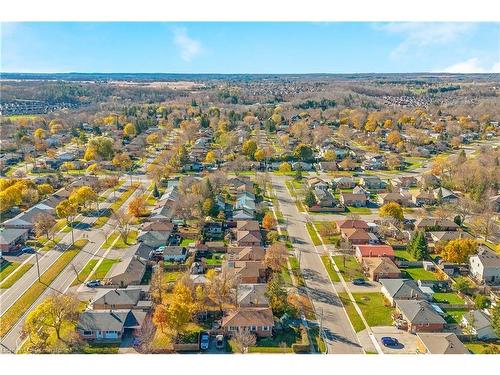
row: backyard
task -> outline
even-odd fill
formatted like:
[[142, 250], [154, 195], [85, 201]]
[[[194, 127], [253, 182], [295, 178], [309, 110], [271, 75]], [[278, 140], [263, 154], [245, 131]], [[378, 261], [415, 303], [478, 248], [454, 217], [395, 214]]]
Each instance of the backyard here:
[[403, 276], [404, 277], [409, 278], [415, 280], [438, 280], [437, 275], [436, 273], [429, 271], [425, 270], [424, 268], [418, 267], [409, 267], [402, 270]]

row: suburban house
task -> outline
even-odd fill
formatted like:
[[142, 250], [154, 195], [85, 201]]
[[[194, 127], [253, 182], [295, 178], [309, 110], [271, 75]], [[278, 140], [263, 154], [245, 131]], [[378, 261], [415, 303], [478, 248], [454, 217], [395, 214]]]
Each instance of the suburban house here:
[[470, 353], [463, 343], [459, 340], [455, 333], [445, 332], [437, 332], [433, 333], [421, 332], [417, 334], [417, 340], [416, 344], [417, 348], [417, 353], [422, 354], [470, 354]]
[[401, 187], [406, 188], [413, 187], [417, 185], [417, 180], [415, 177], [411, 176], [400, 176], [402, 177], [398, 177], [391, 180], [391, 184], [396, 187]]
[[322, 161], [318, 163], [318, 169], [321, 171], [325, 172], [336, 171], [338, 170], [338, 166], [336, 162], [334, 161]]
[[443, 203], [455, 203], [458, 199], [459, 198], [455, 193], [448, 189], [441, 187], [440, 187], [433, 190], [434, 197], [439, 201]]
[[87, 310], [82, 313], [77, 324], [77, 331], [83, 340], [101, 342], [121, 342], [124, 335], [129, 334], [135, 335], [140, 329], [146, 317], [147, 313], [140, 310], [125, 309], [121, 310]]
[[262, 261], [223, 261], [222, 268], [223, 272], [233, 272], [239, 278], [239, 282], [243, 283], [254, 284], [261, 283], [265, 283], [267, 278], [267, 268]]
[[493, 339], [498, 338], [492, 326], [491, 319], [485, 313], [480, 310], [474, 310], [462, 316], [461, 325], [469, 330], [473, 335], [477, 335], [478, 339], [484, 340]]
[[337, 228], [339, 232], [343, 229], [355, 228], [358, 229], [368, 230], [369, 228], [368, 224], [363, 220], [354, 220], [349, 219], [345, 220], [341, 220], [336, 222]]
[[415, 229], [419, 230], [430, 231], [454, 231], [459, 229], [459, 226], [454, 222], [448, 219], [436, 218], [419, 218], [415, 223]]
[[414, 280], [402, 279], [379, 279], [379, 281], [382, 285], [381, 292], [388, 300], [394, 306], [396, 300], [429, 300], [431, 297], [422, 291]]
[[413, 333], [420, 332], [441, 332], [444, 328], [446, 322], [443, 318], [433, 307], [427, 300], [396, 300], [395, 303], [397, 311], [401, 314], [401, 319], [406, 323], [408, 331]]
[[433, 205], [437, 202], [435, 198], [433, 193], [426, 191], [419, 191], [419, 192], [413, 195], [412, 196], [412, 201], [417, 207], [421, 207], [425, 205]]
[[240, 230], [238, 229], [236, 233], [236, 241], [237, 245], [241, 247], [252, 246], [260, 246], [262, 242], [262, 237], [260, 231], [261, 230]]
[[151, 231], [144, 232], [144, 231], [140, 232], [137, 238], [137, 242], [141, 242], [148, 246], [152, 248], [156, 248], [168, 245], [169, 237], [170, 239], [171, 232], [165, 231], [155, 231], [151, 230]]
[[362, 187], [360, 186], [355, 186], [352, 192], [354, 194], [362, 194], [366, 196], [368, 198], [370, 194], [370, 192]]
[[249, 331], [260, 337], [268, 337], [272, 336], [272, 330], [274, 326], [274, 320], [271, 308], [267, 307], [240, 307], [222, 318], [222, 322], [221, 327], [227, 335], [231, 336], [231, 335], [240, 330], [244, 330]]
[[328, 183], [317, 177], [312, 177], [307, 179], [307, 183], [310, 188], [315, 189], [320, 189], [326, 191], [328, 188], [329, 187]]
[[269, 302], [266, 296], [267, 290], [267, 284], [240, 284], [236, 286], [237, 302], [238, 307], [268, 307]]
[[132, 309], [149, 310], [152, 306], [152, 302], [149, 298], [149, 286], [129, 286], [128, 288], [106, 289], [99, 289], [90, 304], [91, 309], [96, 310], [113, 310]]
[[184, 262], [186, 259], [188, 255], [188, 250], [183, 246], [164, 246], [163, 248], [162, 246], [163, 253], [163, 257], [164, 261], [177, 262]]
[[339, 199], [341, 203], [345, 206], [364, 207], [367, 205], [368, 200], [366, 195], [362, 193], [357, 194], [353, 193], [348, 193], [342, 192]]
[[0, 228], [0, 252], [4, 254], [16, 251], [20, 247], [22, 246], [29, 236], [29, 229]]
[[390, 202], [394, 202], [397, 203], [402, 206], [408, 206], [410, 205], [410, 201], [409, 196], [405, 195], [400, 192], [393, 192], [389, 193], [379, 194], [378, 198], [379, 204], [384, 205]]
[[227, 251], [227, 260], [243, 261], [258, 260], [264, 260], [266, 251], [263, 247], [257, 246], [253, 246], [251, 247], [229, 247]]
[[379, 242], [378, 237], [374, 234], [363, 229], [353, 228], [342, 228], [340, 231], [341, 237], [348, 241], [353, 245], [374, 244]]
[[485, 246], [480, 246], [477, 254], [473, 255], [469, 258], [470, 273], [478, 282], [495, 285], [500, 285], [500, 257], [497, 253]]
[[353, 178], [351, 177], [347, 177], [343, 176], [343, 177], [334, 178], [332, 182], [334, 186], [338, 189], [352, 189], [356, 185]]
[[394, 262], [390, 258], [384, 257], [380, 257], [376, 258], [362, 258], [362, 266], [364, 271], [372, 281], [377, 281], [380, 279], [396, 279], [401, 278], [401, 272]]
[[312, 189], [317, 202], [317, 204], [309, 208], [312, 211], [322, 210], [325, 209], [337, 207], [338, 202], [330, 192], [326, 190], [319, 188]]
[[113, 264], [106, 277], [112, 285], [117, 285], [122, 288], [131, 285], [136, 285], [140, 284], [145, 272], [146, 268], [146, 263], [138, 257], [134, 256], [127, 256], [129, 257], [122, 258], [120, 262]]
[[254, 211], [252, 210], [242, 209], [238, 209], [240, 210], [234, 210], [233, 214], [232, 216], [233, 220], [240, 221], [245, 221], [250, 220], [255, 218]]
[[441, 242], [447, 242], [451, 240], [462, 238], [467, 238], [471, 239], [473, 238], [469, 233], [462, 231], [436, 231], [434, 232], [428, 232], [428, 236], [434, 243]]
[[368, 189], [382, 189], [385, 187], [385, 183], [377, 176], [365, 176], [360, 179], [359, 184], [365, 188]]
[[393, 250], [392, 246], [388, 245], [356, 245], [355, 248], [355, 256], [361, 264], [363, 258], [370, 258], [385, 257], [394, 260], [395, 256], [394, 250]]

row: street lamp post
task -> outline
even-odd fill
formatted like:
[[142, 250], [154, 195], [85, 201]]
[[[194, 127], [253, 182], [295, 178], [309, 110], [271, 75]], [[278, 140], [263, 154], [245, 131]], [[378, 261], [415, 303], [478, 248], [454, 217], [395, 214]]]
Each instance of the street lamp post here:
[[38, 279], [39, 283], [41, 278], [40, 275], [39, 260], [38, 255], [38, 251], [35, 247], [35, 254], [37, 270]]

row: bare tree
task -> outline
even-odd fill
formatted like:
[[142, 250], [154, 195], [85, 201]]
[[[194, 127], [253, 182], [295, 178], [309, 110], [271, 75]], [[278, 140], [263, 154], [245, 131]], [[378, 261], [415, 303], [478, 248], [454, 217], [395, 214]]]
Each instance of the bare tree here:
[[132, 216], [123, 210], [118, 211], [113, 213], [113, 217], [116, 222], [116, 227], [122, 239], [126, 244], [127, 242], [129, 233], [130, 233], [131, 228], [130, 224], [132, 217]]
[[265, 255], [264, 264], [275, 272], [280, 272], [282, 268], [287, 262], [288, 254], [286, 247], [282, 242], [276, 242], [268, 248]]
[[47, 240], [51, 239], [50, 238], [51, 234], [53, 234], [53, 229], [56, 221], [52, 215], [45, 213], [41, 213], [35, 216], [34, 226], [35, 234], [39, 237], [46, 234]]
[[254, 334], [247, 330], [240, 329], [233, 335], [233, 339], [237, 347], [238, 351], [242, 354], [244, 354], [248, 352], [248, 348], [251, 346], [255, 346], [256, 342], [256, 337]]

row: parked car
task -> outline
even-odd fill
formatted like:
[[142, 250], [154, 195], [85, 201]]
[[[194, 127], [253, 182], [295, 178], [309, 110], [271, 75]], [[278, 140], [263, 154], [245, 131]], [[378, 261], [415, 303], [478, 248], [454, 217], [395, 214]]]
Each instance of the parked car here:
[[101, 285], [101, 282], [98, 280], [91, 280], [86, 283], [86, 286], [92, 288], [92, 287], [96, 287]]
[[200, 335], [200, 349], [203, 350], [207, 350], [209, 347], [209, 340], [210, 342], [209, 334], [206, 332], [201, 332]]
[[352, 281], [352, 283], [355, 285], [365, 285], [366, 283], [365, 279], [363, 278], [357, 278]]
[[224, 336], [221, 334], [216, 336], [216, 348], [220, 350], [224, 348]]
[[28, 246], [21, 249], [22, 254], [23, 253], [34, 253], [35, 251], [36, 250], [32, 247]]
[[397, 346], [399, 345], [399, 341], [395, 338], [389, 337], [382, 337], [381, 340], [382, 344], [387, 347], [392, 347]]

